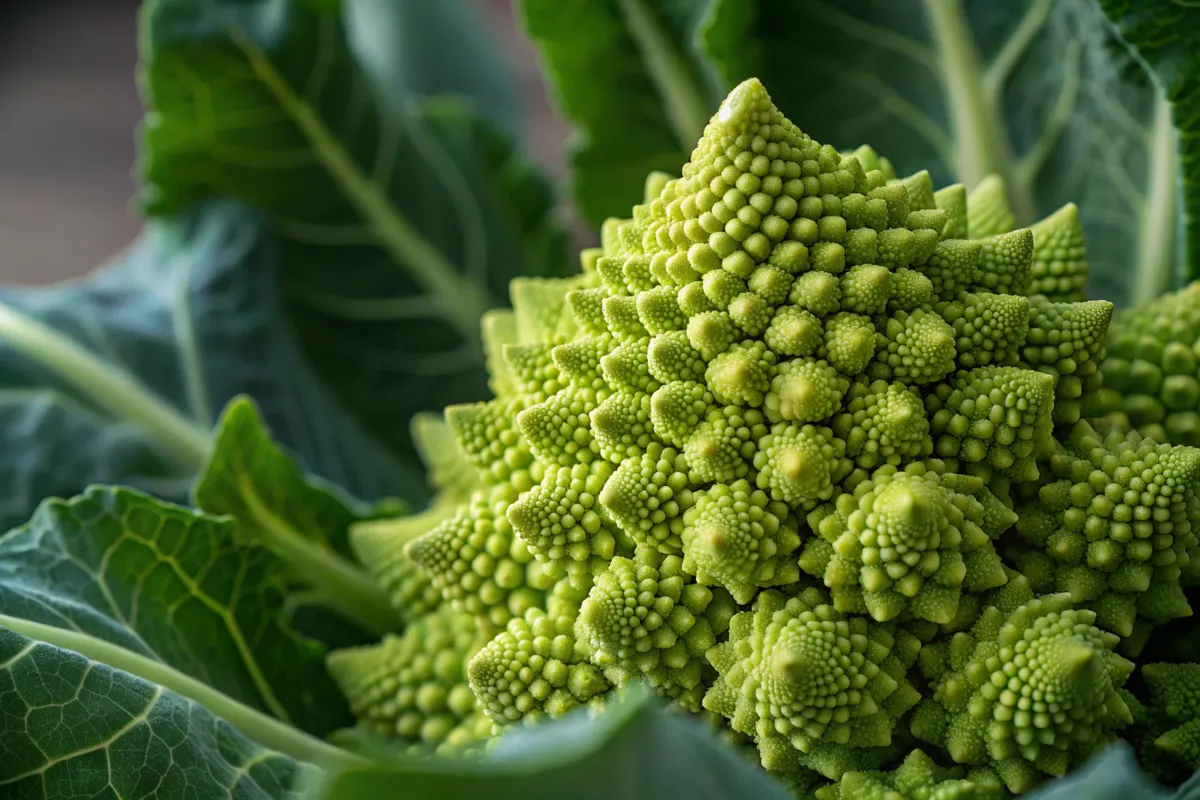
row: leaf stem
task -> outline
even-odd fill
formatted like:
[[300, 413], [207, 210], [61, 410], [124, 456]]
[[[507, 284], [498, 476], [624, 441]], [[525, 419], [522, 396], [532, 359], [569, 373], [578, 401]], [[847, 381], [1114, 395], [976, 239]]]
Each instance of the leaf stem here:
[[654, 12], [644, 0], [617, 0], [630, 32], [646, 63], [646, 70], [663, 99], [673, 128], [685, 153], [690, 153], [702, 135], [713, 110], [683, 56], [664, 31]]
[[977, 47], [966, 19], [960, 0], [923, 0], [940, 60], [954, 132], [955, 150], [955, 169], [959, 180], [971, 189], [990, 173], [1000, 174], [1008, 185], [1011, 205], [1020, 225], [1034, 221], [1036, 210], [1033, 197], [1028, 185], [1014, 186], [1012, 179], [1012, 158], [996, 103], [987, 86]]
[[0, 336], [27, 355], [41, 362], [111, 413], [147, 431], [183, 465], [193, 471], [199, 470], [207, 460], [211, 447], [210, 434], [185, 418], [142, 386], [124, 371], [115, 365], [102, 362], [99, 358], [36, 319], [4, 303], [0, 303]]
[[301, 761], [338, 768], [361, 766], [366, 762], [354, 755], [246, 705], [194, 678], [168, 665], [90, 635], [0, 614], [0, 625], [26, 637], [77, 653], [90, 660], [125, 672], [171, 691], [197, 703], [236, 728], [244, 735], [263, 746]]
[[251, 516], [250, 521], [262, 542], [279, 551], [289, 564], [305, 576], [328, 607], [378, 636], [399, 630], [403, 623], [384, 592], [360, 569], [340, 556], [308, 539], [275, 514], [262, 500], [250, 480], [244, 479], [239, 482], [239, 491]]
[[466, 340], [478, 345], [480, 338], [480, 316], [493, 305], [489, 295], [477, 285], [460, 277], [455, 268], [393, 205], [381, 187], [366, 176], [310, 104], [300, 96], [257, 45], [244, 31], [230, 27], [229, 34], [234, 44], [242, 51], [255, 74], [296, 124], [316, 153], [345, 191], [348, 200], [363, 216], [382, 244], [398, 265], [408, 268], [416, 279], [444, 310], [446, 317]]
[[1171, 288], [1175, 277], [1177, 194], [1178, 144], [1170, 101], [1160, 91], [1156, 96], [1155, 102], [1148, 190], [1141, 213], [1139, 242], [1135, 263], [1135, 280], [1132, 303], [1136, 305], [1152, 300]]

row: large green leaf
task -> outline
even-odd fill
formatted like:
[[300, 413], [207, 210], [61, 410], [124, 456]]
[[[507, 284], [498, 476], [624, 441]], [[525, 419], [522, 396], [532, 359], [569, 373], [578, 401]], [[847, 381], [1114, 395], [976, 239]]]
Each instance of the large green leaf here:
[[519, 7], [525, 30], [537, 42], [557, 102], [577, 130], [572, 159], [575, 198], [583, 214], [596, 225], [609, 216], [628, 217], [632, 205], [640, 200], [645, 179], [652, 170], [675, 172], [683, 165], [724, 93], [717, 77], [696, 51], [697, 31], [707, 10], [708, 0], [520, 0]]
[[192, 798], [196, 800], [261, 800], [297, 797], [291, 790], [302, 767], [296, 761], [256, 745], [198, 704], [151, 683], [69, 651], [34, 641], [0, 626], [0, 795], [8, 800], [58, 800], [62, 798]]
[[1200, 220], [1200, 9], [1194, 4], [1164, 0], [1100, 0], [1101, 5], [1125, 41], [1148, 66], [1172, 107], [1174, 121], [1179, 133], [1182, 169], [1182, 203], [1185, 216], [1189, 221], [1185, 234], [1187, 278], [1200, 278], [1200, 226], [1193, 221]]
[[749, 800], [783, 800], [790, 795], [748, 757], [736, 752], [691, 716], [666, 711], [643, 691], [632, 691], [622, 701], [611, 703], [599, 717], [580, 710], [552, 723], [519, 730], [505, 736], [481, 763], [443, 760], [403, 761], [340, 771], [325, 786], [327, 800], [353, 800], [405, 796], [454, 800], [485, 797], [495, 800], [560, 800], [567, 797], [583, 800], [656, 800], [673, 797], [707, 800], [742, 798]]
[[859, 0], [837, 3], [826, 0], [719, 0], [714, 19], [750, 15], [747, 33], [734, 39], [716, 22], [704, 34], [730, 83], [757, 74], [783, 112], [817, 140], [845, 148], [868, 143], [890, 158], [902, 174], [928, 168], [938, 183], [958, 181], [971, 187], [988, 173], [1005, 176], [1018, 224], [1028, 224], [1071, 200], [1080, 205], [1093, 273], [1091, 294], [1120, 302], [1154, 296], [1173, 282], [1180, 217], [1175, 196], [1180, 167], [1170, 107], [1117, 40], [1094, 0]]
[[442, 101], [418, 105], [407, 92], [388, 96], [377, 65], [364, 64], [347, 32], [348, 3], [292, 0], [150, 0], [142, 15], [142, 84], [148, 107], [140, 171], [146, 182], [145, 206], [153, 215], [174, 211], [213, 194], [238, 197], [266, 215], [280, 243], [291, 316], [304, 347], [325, 381], [380, 439], [415, 464], [407, 423], [412, 412], [485, 396], [486, 382], [480, 338], [480, 313], [507, 300], [507, 281], [516, 274], [548, 274], [566, 269], [565, 237], [552, 219], [553, 199], [545, 183], [515, 156], [509, 142], [458, 102]]
[[[286, 622], [283, 577], [287, 565], [271, 551], [248, 542], [231, 519], [200, 514], [127, 489], [95, 487], [71, 501], [46, 500], [28, 524], [0, 538], [0, 616], [0, 623], [26, 634], [13, 620], [56, 628], [116, 646], [136, 657], [167, 665], [242, 704], [308, 730], [322, 734], [349, 721], [348, 710], [324, 669], [324, 647], [293, 632]], [[108, 662], [111, 667], [130, 669], [126, 664]]]
[[193, 489], [194, 505], [208, 513], [235, 517], [243, 534], [278, 551], [287, 565], [290, 582], [299, 592], [292, 601], [330, 608], [378, 635], [399, 629], [401, 623], [384, 592], [353, 562], [347, 534], [352, 524], [388, 514], [389, 509], [375, 509], [351, 498], [334, 485], [306, 474], [272, 439], [251, 399], [239, 396], [222, 412], [211, 457]]
[[0, 292], [0, 468], [7, 489], [0, 499], [0, 528], [6, 529], [26, 520], [43, 497], [73, 495], [94, 482], [133, 485], [169, 499], [185, 500], [188, 486], [209, 455], [215, 416], [231, 397], [245, 392], [256, 399], [270, 428], [307, 468], [363, 497], [396, 494], [420, 501], [424, 482], [368, 434], [318, 378], [295, 339], [279, 298], [276, 242], [254, 214], [239, 204], [221, 201], [149, 223], [145, 234], [121, 258], [84, 280], [50, 287]]

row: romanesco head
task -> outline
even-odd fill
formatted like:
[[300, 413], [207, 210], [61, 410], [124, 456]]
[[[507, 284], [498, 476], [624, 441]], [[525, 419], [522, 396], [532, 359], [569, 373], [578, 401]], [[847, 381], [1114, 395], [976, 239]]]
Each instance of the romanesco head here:
[[[901, 178], [869, 147], [848, 154], [814, 141], [781, 115], [756, 79], [730, 93], [678, 175], [653, 174], [629, 218], [608, 220], [575, 279], [526, 279], [513, 284], [513, 312], [490, 311], [482, 323], [495, 400], [448, 408], [446, 420], [473, 477], [436, 514], [409, 519], [404, 536], [359, 536], [376, 574], [402, 603], [414, 568], [421, 570], [421, 599], [469, 616], [486, 639], [464, 672], [480, 713], [502, 726], [601, 702], [613, 688], [641, 679], [685, 710], [707, 709], [770, 769], [808, 789], [815, 773], [845, 781], [826, 795], [916, 799], [992, 797], [1002, 783], [1016, 791], [1076, 764], [1111, 738], [1130, 716], [1121, 689], [1129, 664], [1111, 652], [1121, 634], [1126, 650], [1154, 624], [1188, 611], [1180, 588], [1194, 559], [1200, 451], [1098, 437], [1077, 422], [1098, 391], [1111, 304], [1076, 301], [1083, 267], [1077, 215], [1070, 206], [1032, 229], [1017, 229], [999, 179], [935, 190], [927, 172]], [[1177, 346], [1158, 354], [1139, 332], [1130, 356], [1170, 370], [1175, 415], [1196, 369]], [[911, 729], [973, 770], [941, 770], [913, 748], [905, 717], [924, 693]]]

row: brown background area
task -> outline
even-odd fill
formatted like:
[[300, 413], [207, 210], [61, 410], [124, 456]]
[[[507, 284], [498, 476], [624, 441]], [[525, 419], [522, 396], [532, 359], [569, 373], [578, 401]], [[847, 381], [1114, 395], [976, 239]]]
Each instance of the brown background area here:
[[[137, 0], [11, 0], [0, 4], [0, 282], [43, 283], [83, 274], [122, 248], [137, 232], [139, 224], [132, 212], [134, 129], [141, 112], [134, 80]], [[564, 176], [564, 145], [569, 129], [550, 109], [532, 46], [516, 26], [510, 0], [471, 0], [512, 64], [520, 87], [526, 144], [543, 166], [558, 178]], [[399, 2], [437, 2], [441, 0], [395, 0]]]

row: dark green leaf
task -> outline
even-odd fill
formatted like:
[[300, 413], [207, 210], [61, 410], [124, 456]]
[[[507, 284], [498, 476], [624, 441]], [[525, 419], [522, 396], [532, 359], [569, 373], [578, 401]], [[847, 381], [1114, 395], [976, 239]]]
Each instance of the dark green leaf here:
[[498, 39], [482, 25], [471, 0], [440, 0], [436, 2], [396, 2], [392, 0], [342, 0], [349, 48], [356, 54], [380, 101], [396, 103], [396, 111], [403, 112], [403, 103], [410, 98], [448, 94], [467, 98], [481, 114], [510, 136], [516, 138], [520, 128], [518, 90], [511, 69], [497, 49]]
[[323, 733], [347, 722], [349, 714], [336, 688], [324, 670], [324, 648], [289, 629], [284, 614], [283, 573], [287, 566], [271, 551], [248, 542], [231, 519], [213, 517], [167, 504], [128, 489], [95, 487], [71, 501], [46, 500], [28, 524], [0, 538], [0, 615], [83, 634], [167, 665], [241, 703], [313, 732]]
[[1099, 0], [1101, 5], [1125, 41], [1148, 66], [1171, 105], [1180, 140], [1179, 158], [1182, 164], [1182, 204], [1185, 217], [1189, 222], [1185, 234], [1187, 279], [1200, 278], [1200, 226], [1193, 221], [1200, 220], [1200, 9], [1193, 4], [1160, 0]]
[[236, 196], [265, 214], [281, 244], [290, 314], [304, 347], [325, 382], [386, 445], [415, 464], [407, 423], [412, 412], [485, 396], [486, 381], [479, 332], [481, 311], [507, 302], [507, 281], [516, 274], [552, 274], [568, 268], [564, 235], [550, 217], [554, 202], [545, 183], [514, 155], [510, 143], [458, 102], [436, 102], [418, 106], [407, 91], [382, 96], [379, 64], [362, 64], [350, 44], [340, 2], [153, 0], [142, 14], [142, 82], [148, 106], [142, 153], [146, 208], [158, 215], [213, 195]]
[[646, 176], [654, 169], [677, 173], [700, 137], [703, 127], [723, 96], [723, 86], [695, 49], [696, 32], [708, 10], [709, 0], [520, 0], [519, 6], [526, 32], [537, 42], [557, 103], [579, 132], [572, 153], [575, 198], [584, 216], [597, 225], [609, 216], [628, 217], [632, 205], [640, 201]]
[[243, 534], [276, 550], [288, 565], [289, 575], [302, 590], [309, 590], [311, 603], [331, 608], [379, 635], [399, 628], [401, 624], [386, 595], [354, 564], [347, 538], [351, 524], [376, 517], [372, 509], [342, 493], [336, 486], [308, 475], [272, 441], [253, 402], [245, 396], [233, 399], [221, 416], [211, 457], [193, 489], [194, 504], [208, 513], [235, 517]]
[[750, 760], [719, 740], [695, 718], [665, 711], [642, 691], [636, 691], [595, 718], [585, 712], [576, 712], [556, 721], [506, 735], [482, 763], [436, 760], [397, 762], [342, 771], [329, 782], [327, 800], [356, 800], [360, 798], [431, 797], [447, 800], [487, 797], [493, 800], [558, 800], [562, 798], [644, 800], [684, 797], [694, 800], [740, 799], [747, 800], [783, 800], [790, 795]]
[[94, 482], [130, 485], [179, 501], [208, 456], [214, 417], [230, 398], [243, 392], [255, 397], [270, 428], [308, 469], [365, 497], [397, 493], [419, 502], [423, 494], [422, 480], [371, 438], [318, 379], [294, 339], [278, 294], [276, 243], [251, 211], [233, 202], [215, 202], [174, 217], [155, 220], [127, 253], [89, 278], [53, 287], [7, 291], [0, 295], [0, 441], [5, 442], [0, 467], [7, 489], [0, 501], [0, 524], [3, 530], [25, 521], [44, 497], [73, 495]]
[[963, 182], [970, 188], [989, 172], [1005, 176], [1019, 224], [1028, 224], [1072, 200], [1080, 205], [1093, 269], [1092, 294], [1119, 302], [1156, 295], [1170, 283], [1176, 262], [1174, 243], [1180, 226], [1175, 190], [1180, 168], [1169, 110], [1140, 68], [1120, 46], [1094, 0], [853, 0], [719, 0], [713, 20], [730, 20], [734, 33], [714, 23], [703, 34], [730, 83], [756, 74], [784, 113], [816, 140], [847, 149], [866, 142], [891, 159], [902, 175], [928, 168], [937, 183]]
[[193, 798], [197, 800], [261, 800], [297, 797], [291, 789], [303, 767], [293, 760], [259, 747], [197, 704], [129, 674], [90, 661], [75, 653], [32, 640], [0, 627], [0, 796], [12, 800], [58, 800], [62, 798]]

